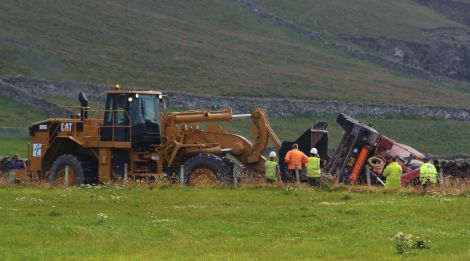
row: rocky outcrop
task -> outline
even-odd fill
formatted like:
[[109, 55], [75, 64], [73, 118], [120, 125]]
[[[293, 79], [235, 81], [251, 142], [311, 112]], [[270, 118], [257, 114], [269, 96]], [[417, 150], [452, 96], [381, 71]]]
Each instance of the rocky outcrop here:
[[338, 43], [326, 41], [321, 37], [319, 33], [310, 29], [275, 15], [264, 8], [248, 0], [233, 0], [240, 4], [243, 7], [258, 17], [272, 21], [273, 23], [286, 29], [304, 36], [314, 41], [330, 47], [344, 52], [356, 58], [363, 60], [409, 75], [419, 78], [434, 81], [439, 81], [439, 79], [435, 78], [428, 72], [418, 67], [402, 63], [398, 61], [391, 59], [369, 52], [364, 51], [354, 47]]
[[447, 76], [459, 80], [470, 81], [470, 31], [460, 28], [438, 28], [440, 29], [423, 30], [423, 34], [427, 40], [427, 44], [403, 41], [395, 39], [363, 37], [341, 36], [342, 39], [349, 41], [357, 45], [392, 58], [397, 62], [407, 64], [430, 72]]
[[[302, 35], [314, 41], [346, 53], [356, 58], [363, 60], [409, 75], [419, 78], [434, 81], [440, 81], [434, 75], [438, 74], [459, 80], [470, 81], [470, 32], [463, 27], [443, 28], [422, 31], [427, 39], [426, 44], [408, 42], [395, 39], [363, 37], [346, 35], [338, 36], [344, 40], [350, 42], [355, 45], [348, 45], [327, 41], [317, 32], [288, 20], [282, 18], [270, 12], [266, 9], [248, 0], [234, 0], [246, 9], [261, 18], [269, 20], [273, 23], [288, 30]], [[452, 20], [470, 26], [470, 4], [451, 0], [415, 0], [415, 2], [426, 6], [446, 16]], [[356, 45], [371, 51], [366, 51], [353, 47]]]
[[470, 30], [465, 26], [470, 26], [470, 3], [462, 1], [448, 0], [413, 0], [419, 4], [425, 6], [455, 22], [463, 26], [460, 26], [422, 30], [422, 34], [426, 40], [422, 43], [407, 42], [395, 39], [345, 36], [340, 37], [343, 39], [370, 50], [378, 54], [384, 55], [399, 63], [406, 64], [436, 74], [444, 75], [451, 78], [470, 82]]

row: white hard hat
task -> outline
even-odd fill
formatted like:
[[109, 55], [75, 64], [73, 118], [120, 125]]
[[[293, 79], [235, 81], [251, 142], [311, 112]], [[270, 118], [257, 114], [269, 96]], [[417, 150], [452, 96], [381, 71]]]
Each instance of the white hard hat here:
[[316, 148], [312, 148], [310, 151], [311, 154], [317, 154], [318, 152]]
[[276, 152], [275, 151], [271, 151], [269, 154], [270, 159], [271, 158], [273, 158], [277, 157]]

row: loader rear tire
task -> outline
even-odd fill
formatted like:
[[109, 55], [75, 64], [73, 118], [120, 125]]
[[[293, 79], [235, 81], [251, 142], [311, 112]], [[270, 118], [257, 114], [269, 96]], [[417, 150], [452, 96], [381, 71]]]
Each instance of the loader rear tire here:
[[210, 184], [214, 184], [220, 182], [231, 184], [233, 180], [231, 173], [229, 164], [220, 157], [212, 154], [200, 154], [188, 159], [184, 164], [184, 183], [189, 185]]
[[51, 167], [50, 172], [49, 180], [52, 185], [63, 184], [65, 183], [65, 167], [69, 165], [69, 174], [67, 182], [67, 185], [80, 185], [84, 183], [84, 169], [82, 164], [76, 156], [69, 154], [65, 154], [58, 157], [53, 163]]

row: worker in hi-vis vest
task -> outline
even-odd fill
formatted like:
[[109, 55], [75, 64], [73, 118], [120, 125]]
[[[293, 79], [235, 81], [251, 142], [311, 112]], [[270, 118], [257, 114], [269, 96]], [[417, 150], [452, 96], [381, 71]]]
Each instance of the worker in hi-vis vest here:
[[401, 187], [401, 184], [402, 168], [398, 162], [398, 158], [394, 157], [392, 162], [385, 168], [383, 172], [383, 176], [386, 177], [385, 188], [388, 189], [397, 189]]
[[302, 169], [303, 164], [307, 164], [308, 162], [308, 158], [303, 152], [298, 149], [298, 144], [293, 144], [292, 146], [292, 150], [288, 151], [284, 159], [286, 164], [288, 164], [289, 176], [290, 181], [294, 181], [296, 176], [295, 177], [296, 169], [299, 173], [301, 173], [303, 168]]
[[434, 165], [430, 163], [430, 158], [426, 157], [423, 159], [424, 163], [420, 166], [420, 170], [419, 177], [421, 185], [425, 186], [430, 185], [436, 185], [437, 183], [437, 178], [438, 174], [436, 169]]
[[316, 148], [312, 148], [310, 151], [310, 157], [308, 158], [307, 169], [307, 176], [309, 184], [315, 186], [319, 185], [320, 183], [321, 174], [320, 159], [318, 152]]
[[275, 151], [271, 151], [269, 155], [269, 160], [268, 158], [265, 162], [265, 176], [266, 182], [272, 183], [276, 182], [280, 180], [280, 168], [276, 160], [277, 155]]

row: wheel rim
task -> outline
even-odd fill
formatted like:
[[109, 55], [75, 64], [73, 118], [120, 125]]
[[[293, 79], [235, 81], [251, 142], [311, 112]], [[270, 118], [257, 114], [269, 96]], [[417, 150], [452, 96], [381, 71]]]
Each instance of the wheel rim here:
[[199, 168], [192, 171], [189, 176], [189, 181], [188, 181], [190, 185], [207, 184], [213, 184], [217, 182], [217, 177], [214, 171], [208, 168]]
[[65, 165], [64, 168], [60, 169], [57, 173], [57, 184], [68, 186], [71, 186], [76, 185], [76, 175], [73, 169], [69, 166], [68, 171], [68, 177], [66, 177], [65, 172]]

